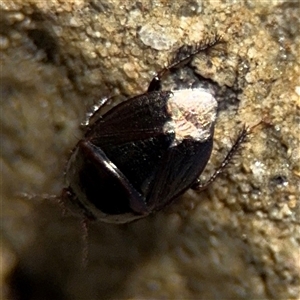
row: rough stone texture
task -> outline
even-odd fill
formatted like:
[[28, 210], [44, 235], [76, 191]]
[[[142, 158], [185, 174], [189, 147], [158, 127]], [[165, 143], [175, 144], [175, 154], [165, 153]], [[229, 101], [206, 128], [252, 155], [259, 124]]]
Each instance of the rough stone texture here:
[[[183, 1], [117, 1], [82, 0], [64, 1], [2, 0], [0, 20], [1, 99], [1, 137], [2, 261], [1, 276], [2, 299], [298, 299], [300, 294], [299, 217], [299, 118], [300, 96], [299, 67], [299, 1]], [[63, 184], [63, 171], [69, 152], [81, 135], [79, 127], [91, 105], [103, 97], [119, 93], [124, 96], [136, 95], [146, 90], [147, 83], [180, 45], [199, 41], [212, 32], [221, 33], [227, 42], [225, 51], [213, 51], [203, 58], [195, 58], [193, 63], [198, 73], [217, 82], [224, 96], [235, 94], [238, 101], [225, 98], [219, 115], [215, 136], [215, 150], [205, 176], [214, 170], [224, 156], [242, 123], [253, 125], [266, 115], [271, 125], [256, 128], [249, 141], [231, 166], [204, 192], [198, 195], [190, 191], [170, 207], [144, 220], [121, 226], [98, 223], [90, 224], [88, 266], [82, 269], [82, 234], [80, 220], [63, 213], [56, 200], [41, 194], [59, 194]], [[18, 193], [29, 193], [30, 198], [19, 197]]]

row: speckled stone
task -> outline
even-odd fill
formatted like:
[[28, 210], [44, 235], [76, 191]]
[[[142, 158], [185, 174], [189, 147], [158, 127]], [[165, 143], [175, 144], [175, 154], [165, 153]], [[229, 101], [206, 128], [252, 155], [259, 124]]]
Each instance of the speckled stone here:
[[[0, 35], [1, 141], [2, 254], [1, 283], [3, 299], [35, 299], [132, 299], [300, 299], [299, 210], [299, 179], [300, 175], [299, 126], [300, 93], [299, 72], [299, 1], [188, 1], [118, 1], [82, 0], [62, 1], [3, 0], [0, 5], [2, 30]], [[110, 102], [112, 106], [129, 96], [142, 93], [154, 74], [163, 66], [179, 46], [197, 42], [214, 33], [221, 34], [226, 42], [223, 48], [196, 57], [192, 62], [195, 72], [218, 83], [223, 98], [215, 133], [215, 150], [203, 177], [207, 178], [220, 163], [243, 124], [252, 125], [264, 118], [270, 124], [257, 127], [230, 167], [205, 191], [200, 194], [189, 191], [173, 205], [163, 211], [140, 221], [121, 226], [98, 223], [90, 224], [88, 243], [89, 256], [87, 266], [82, 268], [83, 232], [81, 221], [66, 212], [52, 195], [59, 195], [64, 183], [64, 169], [71, 150], [82, 135], [79, 126], [91, 106], [106, 96], [121, 94]]]

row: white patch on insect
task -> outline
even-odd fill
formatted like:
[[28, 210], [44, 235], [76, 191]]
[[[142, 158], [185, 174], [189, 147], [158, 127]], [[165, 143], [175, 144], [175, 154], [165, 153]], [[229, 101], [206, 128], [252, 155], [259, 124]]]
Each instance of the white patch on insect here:
[[213, 96], [210, 93], [203, 89], [185, 89], [179, 90], [172, 91], [173, 94], [168, 101], [167, 108], [171, 116], [172, 120], [166, 123], [164, 127], [165, 132], [169, 132], [171, 131], [175, 133], [175, 138], [172, 145], [173, 146], [180, 144], [185, 139], [191, 139], [202, 142], [206, 141], [212, 134], [211, 130], [216, 118], [217, 106], [217, 102]]

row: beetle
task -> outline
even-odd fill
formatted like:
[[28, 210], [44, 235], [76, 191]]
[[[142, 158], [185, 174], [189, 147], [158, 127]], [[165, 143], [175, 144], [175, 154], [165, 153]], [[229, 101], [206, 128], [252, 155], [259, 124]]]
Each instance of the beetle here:
[[182, 47], [175, 58], [152, 79], [146, 92], [140, 95], [132, 97], [112, 108], [89, 125], [84, 137], [76, 145], [67, 164], [65, 177], [66, 185], [62, 193], [62, 200], [75, 207], [79, 213], [89, 220], [99, 220], [111, 223], [126, 223], [147, 216], [151, 213], [160, 210], [172, 202], [190, 188], [201, 190], [206, 188], [226, 166], [249, 132], [244, 128], [220, 167], [208, 181], [202, 185], [198, 179], [209, 160], [213, 146], [214, 126], [217, 114], [217, 101], [208, 91], [201, 88], [194, 89], [168, 90], [162, 90], [161, 81], [165, 74], [189, 60], [195, 55], [223, 41], [219, 35], [195, 46]]

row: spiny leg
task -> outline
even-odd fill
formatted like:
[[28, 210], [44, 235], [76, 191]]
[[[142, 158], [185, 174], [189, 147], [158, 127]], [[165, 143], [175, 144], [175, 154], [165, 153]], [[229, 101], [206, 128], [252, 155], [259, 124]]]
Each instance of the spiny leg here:
[[231, 161], [234, 156], [238, 151], [242, 144], [245, 142], [248, 135], [252, 133], [254, 129], [255, 128], [259, 125], [264, 122], [263, 120], [258, 123], [250, 127], [244, 126], [234, 143], [221, 164], [213, 174], [205, 183], [200, 183], [202, 182], [198, 179], [196, 183], [191, 187], [192, 189], [197, 191], [198, 192], [205, 190], [211, 183], [215, 181], [217, 177], [221, 174]]
[[179, 66], [179, 65], [188, 63], [188, 61], [192, 59], [192, 57], [203, 51], [208, 49], [215, 45], [223, 42], [222, 36], [217, 34], [212, 37], [208, 37], [204, 40], [194, 45], [184, 45], [177, 50], [175, 55], [168, 66], [164, 67], [151, 81], [148, 88], [147, 92], [157, 91], [161, 90], [161, 79], [171, 70]]

